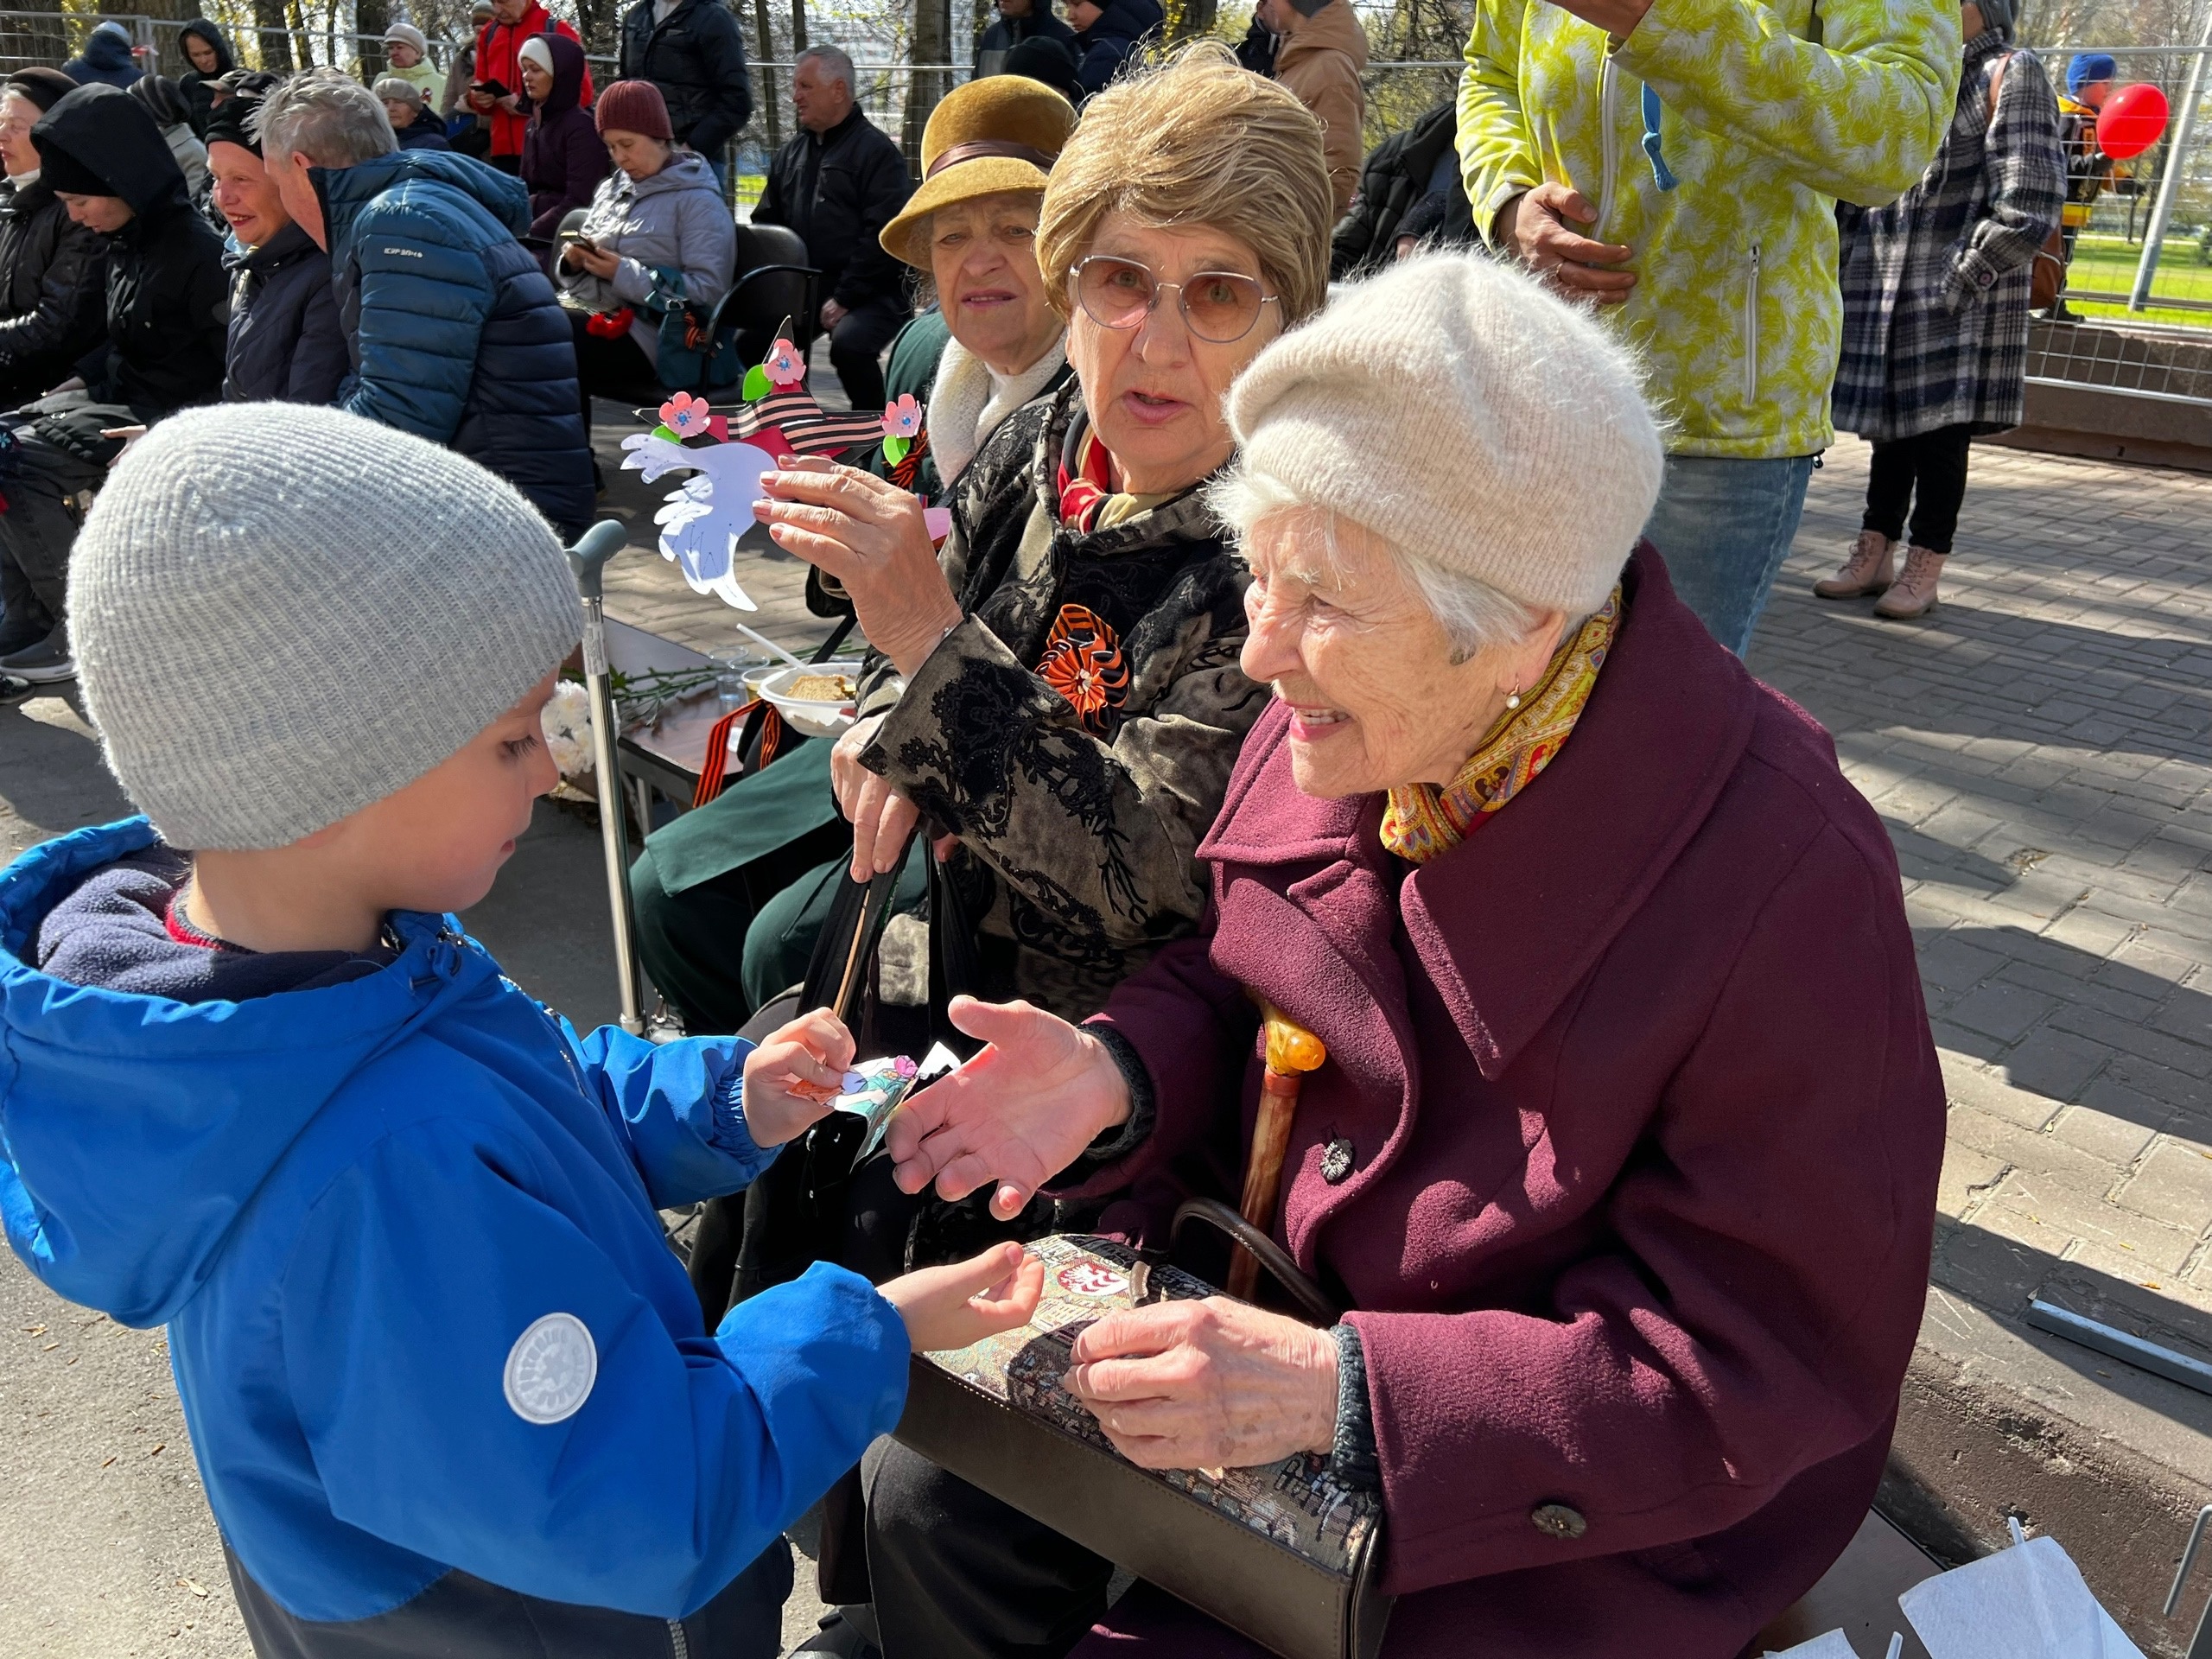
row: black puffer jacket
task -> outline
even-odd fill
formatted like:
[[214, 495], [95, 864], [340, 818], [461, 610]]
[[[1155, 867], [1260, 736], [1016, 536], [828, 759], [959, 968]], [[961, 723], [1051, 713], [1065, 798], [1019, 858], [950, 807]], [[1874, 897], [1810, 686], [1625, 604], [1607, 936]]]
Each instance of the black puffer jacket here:
[[677, 141], [717, 162], [727, 142], [747, 124], [753, 107], [747, 57], [737, 19], [722, 0], [682, 0], [662, 23], [653, 23], [653, 0], [640, 0], [623, 18], [619, 60], [620, 78], [650, 80], [661, 92]]
[[1006, 56], [1016, 45], [1027, 39], [1040, 37], [1058, 40], [1067, 46], [1072, 56], [1076, 52], [1074, 30], [1052, 10], [1052, 0], [1031, 0], [1032, 10], [1026, 16], [1015, 17], [997, 16], [976, 38], [974, 58], [976, 76], [981, 77], [1004, 72]]
[[[196, 18], [185, 23], [179, 30], [178, 53], [184, 57], [186, 72], [176, 81], [190, 108], [190, 121], [196, 136], [205, 141], [213, 100], [214, 81], [237, 67], [228, 41], [216, 23], [204, 18]], [[191, 65], [186, 41], [195, 36], [208, 44], [215, 53], [218, 65], [213, 73], [204, 73]]]
[[225, 397], [227, 401], [289, 401], [315, 404], [333, 404], [351, 369], [350, 352], [333, 295], [331, 261], [296, 222], [261, 245], [231, 257], [225, 264], [233, 276]]
[[221, 243], [187, 197], [184, 178], [166, 141], [143, 105], [123, 92], [95, 83], [58, 100], [31, 131], [50, 183], [56, 170], [87, 173], [131, 207], [133, 219], [111, 237], [106, 288], [107, 345], [80, 367], [95, 402], [128, 404], [141, 421], [154, 421], [180, 408], [216, 400], [223, 385], [228, 305]]
[[22, 402], [40, 395], [73, 372], [73, 366], [105, 335], [106, 240], [71, 220], [50, 189], [35, 181], [22, 188], [0, 181], [0, 382], [10, 402]]
[[913, 188], [899, 148], [855, 105], [844, 121], [822, 135], [802, 130], [773, 157], [753, 223], [781, 225], [797, 232], [807, 245], [810, 263], [822, 272], [820, 295], [853, 310], [874, 302], [903, 302], [906, 293], [906, 266], [883, 250], [878, 238], [882, 229], [903, 207]]
[[[1353, 201], [1332, 233], [1331, 280], [1344, 280], [1390, 264], [1401, 230], [1419, 231], [1432, 245], [1468, 247], [1476, 241], [1472, 215], [1454, 150], [1456, 119], [1455, 105], [1447, 101], [1427, 111], [1410, 127], [1382, 140], [1367, 156]], [[1425, 214], [1418, 226], [1407, 225], [1408, 216], [1429, 193], [1440, 163], [1449, 157], [1440, 213]]]

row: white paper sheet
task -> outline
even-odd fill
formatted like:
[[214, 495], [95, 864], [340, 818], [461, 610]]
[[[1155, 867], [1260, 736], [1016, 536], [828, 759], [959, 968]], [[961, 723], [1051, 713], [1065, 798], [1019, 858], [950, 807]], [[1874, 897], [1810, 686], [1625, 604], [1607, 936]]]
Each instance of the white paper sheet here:
[[1899, 1598], [1904, 1614], [1934, 1659], [2144, 1659], [2144, 1656], [2096, 1602], [2075, 1564], [2055, 1540], [2040, 1535], [1922, 1583]]

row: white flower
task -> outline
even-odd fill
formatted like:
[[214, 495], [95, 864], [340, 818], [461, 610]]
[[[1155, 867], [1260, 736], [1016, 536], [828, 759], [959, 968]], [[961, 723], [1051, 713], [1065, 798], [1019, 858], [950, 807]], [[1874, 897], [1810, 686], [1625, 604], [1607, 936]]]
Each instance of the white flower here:
[[589, 695], [582, 684], [571, 681], [557, 681], [554, 694], [542, 713], [542, 726], [548, 750], [563, 777], [575, 779], [589, 774], [594, 770], [591, 735], [591, 712]]

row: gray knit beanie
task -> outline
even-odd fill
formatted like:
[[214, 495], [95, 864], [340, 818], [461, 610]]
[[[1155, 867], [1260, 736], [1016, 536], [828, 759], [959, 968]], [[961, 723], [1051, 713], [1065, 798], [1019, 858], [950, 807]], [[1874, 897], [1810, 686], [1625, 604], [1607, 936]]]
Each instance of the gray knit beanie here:
[[1320, 315], [1268, 346], [1235, 382], [1227, 404], [1244, 470], [1281, 484], [1295, 499], [1334, 510], [1437, 569], [1473, 578], [1528, 606], [1582, 616], [1604, 603], [1656, 502], [1664, 460], [1661, 440], [1632, 356], [1604, 324], [1490, 257], [1461, 252], [1412, 258], [1338, 293]]
[[395, 791], [452, 756], [557, 664], [580, 638], [581, 608], [560, 544], [543, 519], [511, 486], [449, 450], [337, 410], [268, 402], [181, 412], [158, 424], [114, 466], [75, 544], [67, 584], [70, 625], [82, 689], [112, 772], [168, 842], [182, 849], [265, 849], [291, 843]]

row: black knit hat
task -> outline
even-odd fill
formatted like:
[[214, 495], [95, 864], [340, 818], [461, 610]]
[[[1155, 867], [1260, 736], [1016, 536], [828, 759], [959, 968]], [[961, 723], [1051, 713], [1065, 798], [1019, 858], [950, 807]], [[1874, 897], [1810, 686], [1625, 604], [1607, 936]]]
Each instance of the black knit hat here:
[[238, 71], [222, 78], [228, 85], [227, 96], [209, 112], [204, 142], [210, 145], [218, 141], [227, 142], [261, 155], [260, 139], [252, 128], [251, 118], [269, 92], [282, 82], [282, 77], [264, 72]]
[[4, 85], [5, 90], [16, 92], [37, 106], [42, 111], [51, 108], [55, 102], [76, 89], [78, 83], [60, 70], [44, 67], [32, 67], [15, 72], [7, 77]]

